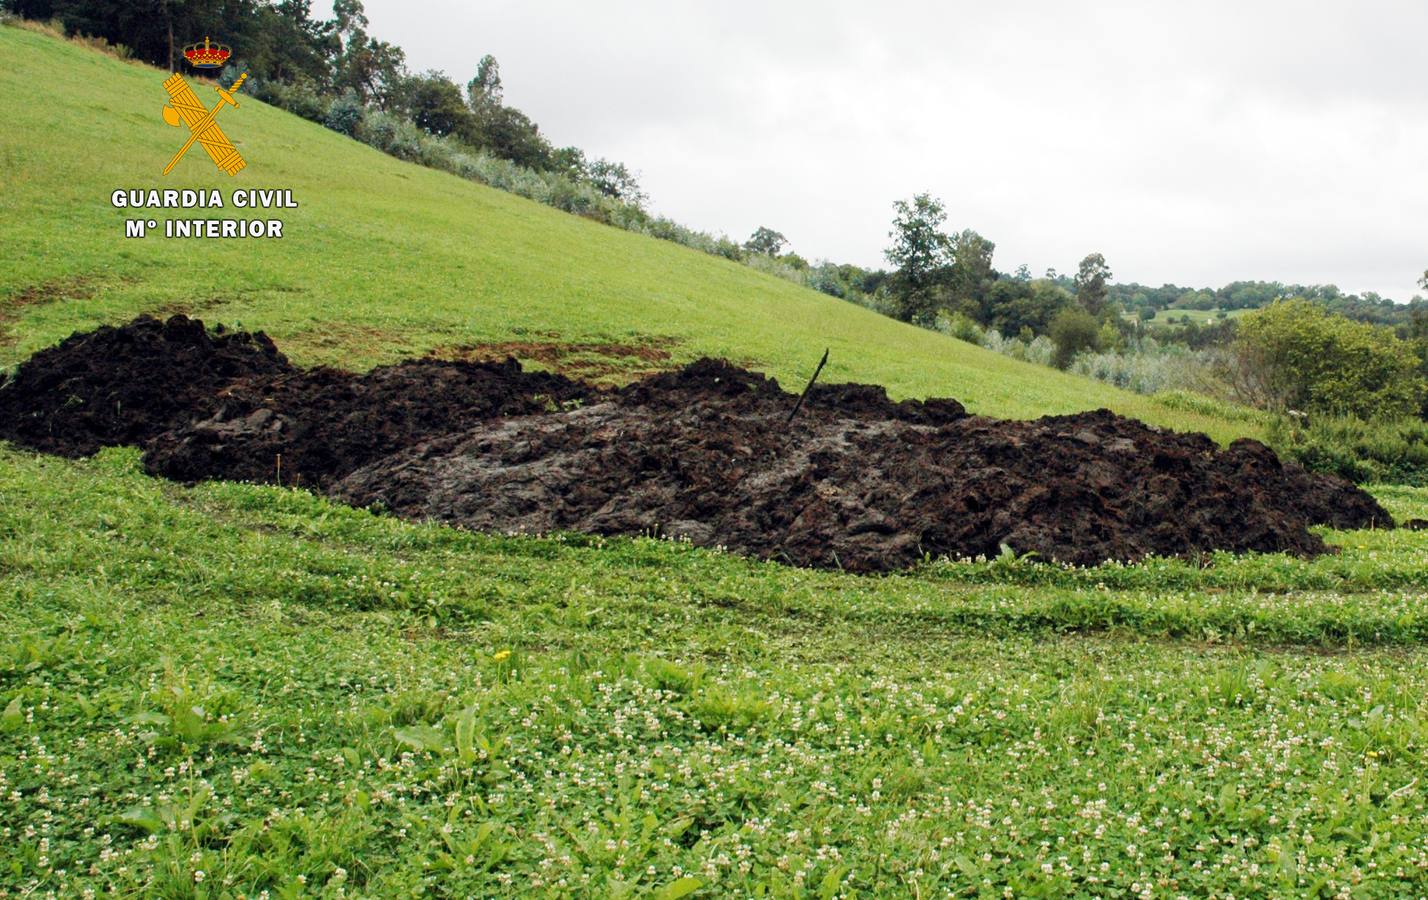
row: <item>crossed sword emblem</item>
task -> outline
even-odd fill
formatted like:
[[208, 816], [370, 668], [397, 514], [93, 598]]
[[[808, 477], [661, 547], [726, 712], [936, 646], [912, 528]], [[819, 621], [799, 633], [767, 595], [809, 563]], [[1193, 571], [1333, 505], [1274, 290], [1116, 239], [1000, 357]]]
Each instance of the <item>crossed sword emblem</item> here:
[[219, 86], [214, 88], [221, 98], [211, 109], [205, 107], [180, 75], [175, 73], [163, 83], [170, 96], [170, 104], [163, 107], [163, 119], [168, 125], [177, 127], [182, 121], [191, 130], [189, 138], [163, 170], [165, 175], [170, 173], [196, 141], [202, 145], [219, 169], [232, 176], [247, 165], [244, 160], [216, 123], [217, 114], [227, 105], [239, 106], [235, 97], [247, 77], [246, 71], [226, 90]]

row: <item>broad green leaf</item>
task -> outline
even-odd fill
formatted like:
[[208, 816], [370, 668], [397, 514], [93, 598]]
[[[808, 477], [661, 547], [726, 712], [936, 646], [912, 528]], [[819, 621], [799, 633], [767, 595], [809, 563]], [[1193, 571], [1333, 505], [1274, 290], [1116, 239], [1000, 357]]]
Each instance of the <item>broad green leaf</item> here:
[[163, 821], [153, 809], [148, 807], [135, 806], [121, 813], [118, 818], [120, 822], [137, 827], [149, 833], [155, 833], [163, 829], [164, 825]]
[[692, 876], [684, 876], [664, 886], [654, 893], [654, 897], [658, 900], [678, 900], [691, 894], [699, 889], [703, 884], [701, 880]]
[[397, 741], [418, 751], [428, 751], [438, 753], [444, 752], [448, 746], [445, 732], [429, 724], [419, 724], [395, 730], [394, 736]]
[[10, 731], [19, 727], [23, 721], [23, 714], [21, 705], [22, 695], [17, 693], [0, 714], [0, 729]]

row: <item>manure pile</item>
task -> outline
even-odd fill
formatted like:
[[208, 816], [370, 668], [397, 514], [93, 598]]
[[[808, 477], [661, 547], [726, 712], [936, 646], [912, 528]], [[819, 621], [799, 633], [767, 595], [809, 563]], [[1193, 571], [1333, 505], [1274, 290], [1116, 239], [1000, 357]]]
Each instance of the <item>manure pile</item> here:
[[1217, 550], [1320, 554], [1328, 549], [1308, 526], [1392, 527], [1390, 516], [1367, 494], [1342, 479], [1308, 472], [1255, 441], [1240, 439], [1222, 451], [1206, 436], [1160, 430], [1103, 410], [1022, 422], [970, 416], [955, 399], [892, 402], [879, 386], [816, 384], [795, 420], [787, 421], [797, 399], [764, 376], [708, 358], [617, 390], [596, 388], [555, 375], [523, 371], [519, 364], [415, 360], [362, 373], [293, 367], [264, 334], [207, 332], [199, 321], [177, 316], [164, 323], [148, 317], [72, 337], [26, 361], [0, 391], [0, 438], [47, 452], [78, 457], [115, 443], [142, 445], [147, 471], [182, 481], [223, 478], [307, 486], [349, 503], [480, 530], [664, 535], [794, 564], [865, 572], [903, 569], [928, 556], [996, 555], [1001, 545], [1076, 565]]

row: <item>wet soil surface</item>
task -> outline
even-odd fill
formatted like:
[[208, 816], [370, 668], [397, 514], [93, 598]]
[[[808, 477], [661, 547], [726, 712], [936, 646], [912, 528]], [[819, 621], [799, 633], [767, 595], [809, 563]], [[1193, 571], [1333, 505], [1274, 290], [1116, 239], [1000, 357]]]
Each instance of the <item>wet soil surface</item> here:
[[1222, 550], [1319, 554], [1328, 549], [1308, 526], [1391, 527], [1391, 518], [1368, 494], [1342, 480], [1281, 463], [1267, 446], [1243, 439], [1222, 450], [1206, 436], [1163, 431], [1103, 410], [1022, 422], [969, 416], [955, 399], [892, 402], [879, 386], [815, 385], [797, 416], [788, 421], [797, 399], [773, 380], [721, 361], [705, 360], [610, 391], [555, 375], [523, 371], [516, 362], [409, 361], [358, 375], [331, 369], [297, 370], [264, 335], [208, 333], [198, 321], [178, 316], [163, 322], [148, 318], [72, 338], [29, 359], [0, 391], [0, 437], [24, 446], [74, 457], [111, 444], [141, 444], [148, 471], [183, 481], [220, 478], [307, 485], [346, 502], [480, 530], [664, 535], [794, 564], [870, 572], [903, 569], [927, 557], [994, 555], [1003, 547], [1075, 565]]
[[423, 359], [377, 368], [361, 376], [326, 368], [235, 381], [219, 392], [212, 414], [156, 436], [147, 446], [145, 465], [150, 472], [182, 481], [222, 479], [302, 485], [320, 489], [353, 470], [415, 443], [501, 417], [526, 415], [557, 409], [600, 392], [557, 375], [524, 372], [514, 360], [495, 363]]

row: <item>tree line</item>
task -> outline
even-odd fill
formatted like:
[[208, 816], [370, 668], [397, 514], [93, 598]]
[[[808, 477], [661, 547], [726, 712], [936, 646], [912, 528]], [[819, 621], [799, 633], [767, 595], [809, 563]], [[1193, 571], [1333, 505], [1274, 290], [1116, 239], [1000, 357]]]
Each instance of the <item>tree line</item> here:
[[[1047, 340], [1051, 348], [1043, 361], [1064, 369], [1083, 354], [1118, 354], [1141, 359], [1165, 355], [1165, 344], [1183, 344], [1193, 354], [1175, 353], [1177, 365], [1203, 368], [1200, 385], [1219, 384], [1227, 398], [1271, 410], [1293, 410], [1370, 419], [1428, 418], [1428, 300], [1399, 305], [1373, 294], [1345, 295], [1335, 287], [1240, 281], [1215, 291], [1111, 283], [1113, 275], [1104, 254], [1089, 252], [1069, 277], [1050, 270], [1037, 279], [1024, 264], [1008, 275], [994, 268], [995, 243], [972, 229], [948, 229], [946, 205], [927, 192], [894, 203], [886, 257], [891, 270], [861, 273], [861, 283], [871, 290], [861, 300], [900, 319], [1028, 359], [1034, 341]], [[1146, 325], [1161, 309], [1252, 310], [1243, 317], [1149, 329]], [[764, 227], [745, 246], [780, 253], [784, 236]], [[1428, 290], [1428, 271], [1419, 284]]]
[[[989, 331], [1026, 342], [1043, 335], [1055, 342], [1054, 363], [1064, 368], [1079, 352], [1120, 349], [1148, 333], [1145, 325], [1159, 318], [1154, 334], [1159, 341], [1198, 350], [1232, 345], [1238, 332], [1230, 311], [1259, 310], [1289, 300], [1304, 300], [1325, 311], [1352, 321], [1390, 328], [1397, 337], [1412, 342], [1428, 341], [1428, 299], [1416, 297], [1405, 305], [1374, 293], [1347, 294], [1334, 285], [1302, 285], [1271, 281], [1237, 281], [1220, 288], [1189, 288], [1172, 284], [1150, 287], [1132, 282], [1113, 283], [1110, 267], [1101, 252], [1087, 253], [1073, 274], [1064, 275], [1051, 268], [1038, 278], [1025, 263], [1009, 273], [994, 268], [995, 243], [973, 229], [948, 230], [945, 204], [927, 192], [895, 202], [886, 258], [891, 270], [822, 263], [812, 286], [911, 323], [964, 335]], [[810, 268], [801, 256], [784, 249], [789, 242], [781, 233], [763, 225], [743, 245], [747, 252], [766, 255], [796, 269]], [[1219, 310], [1215, 322], [1176, 321], [1175, 311]], [[1427, 272], [1421, 286], [1428, 290]]]

